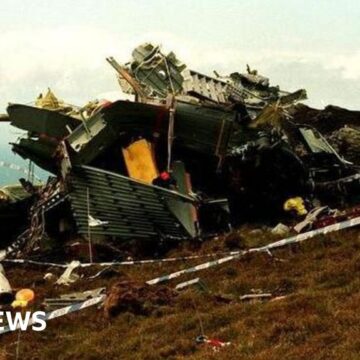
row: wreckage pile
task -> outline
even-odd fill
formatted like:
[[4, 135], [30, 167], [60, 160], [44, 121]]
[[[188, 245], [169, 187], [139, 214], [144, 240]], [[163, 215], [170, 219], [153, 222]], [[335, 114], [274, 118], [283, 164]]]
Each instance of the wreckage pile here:
[[[53, 174], [43, 189], [39, 190], [31, 182], [23, 180], [22, 184], [31, 200], [31, 214], [28, 225], [30, 229], [22, 234], [16, 246], [6, 251], [14, 253], [27, 244], [27, 251], [42, 246], [44, 237], [59, 239], [66, 242], [79, 236], [91, 243], [111, 244], [117, 246], [132, 240], [159, 242], [203, 238], [223, 232], [251, 218], [269, 218], [268, 208], [272, 208], [271, 215], [275, 219], [284, 214], [284, 204], [289, 198], [302, 197], [310, 208], [321, 202], [334, 206], [354, 198], [354, 190], [359, 184], [359, 174], [357, 168], [342, 158], [308, 120], [310, 110], [296, 111], [295, 103], [306, 98], [304, 89], [291, 93], [270, 85], [269, 80], [248, 66], [246, 73], [233, 73], [228, 76], [208, 76], [192, 70], [177, 59], [174, 53], [164, 54], [158, 46], [144, 44], [134, 50], [131, 61], [125, 66], [118, 64], [114, 58], [106, 59], [116, 71], [123, 91], [134, 96], [134, 101], [92, 101], [80, 109], [58, 100], [51, 90], [37, 98], [34, 106], [11, 104], [7, 110], [11, 125], [26, 131], [26, 135], [12, 145], [13, 151]], [[318, 113], [312, 120], [314, 125], [323, 121]]]
[[[215, 258], [202, 264], [148, 280], [146, 284], [127, 280], [115, 284], [107, 298], [103, 293], [92, 293], [79, 304], [72, 303], [71, 298], [48, 300], [53, 304], [70, 303], [68, 312], [77, 311], [81, 308], [105, 302], [105, 311], [109, 316], [126, 311], [142, 314], [149, 312], [144, 303], [150, 303], [150, 307], [172, 302], [176, 295], [172, 289], [150, 287], [182, 275], [206, 269], [254, 253], [272, 254], [273, 250], [333, 231], [359, 225], [359, 209], [351, 206], [358, 202], [360, 172], [357, 166], [343, 158], [344, 154], [360, 165], [360, 131], [357, 127], [358, 112], [329, 107], [321, 112], [297, 103], [307, 97], [303, 89], [291, 93], [270, 85], [269, 79], [248, 66], [246, 73], [235, 72], [227, 76], [209, 76], [190, 69], [172, 53], [164, 54], [159, 46], [145, 44], [136, 48], [129, 63], [123, 66], [111, 57], [106, 60], [116, 70], [122, 91], [134, 97], [133, 101], [91, 101], [83, 107], [75, 107], [57, 99], [51, 90], [38, 97], [34, 105], [9, 104], [6, 119], [26, 134], [11, 146], [15, 153], [35, 164], [51, 174], [46, 184], [38, 185], [31, 176], [20, 179], [20, 186], [4, 188], [0, 193], [0, 216], [8, 231], [1, 255], [3, 261], [53, 267], [67, 268], [56, 284], [70, 284], [79, 280], [79, 276], [71, 277], [74, 269], [92, 267], [95, 263], [103, 269], [91, 278], [101, 278], [109, 267], [185, 260], [181, 258], [159, 260], [159, 255], [180, 242], [190, 241], [195, 248], [201, 240], [226, 233], [248, 220], [266, 220], [266, 225], [274, 225], [280, 220], [290, 225], [278, 224], [271, 233], [289, 238], [262, 246], [228, 252], [222, 257], [212, 254], [202, 256]], [[132, 258], [150, 254], [155, 258], [136, 262]], [[49, 319], [59, 316], [61, 309], [48, 314]], [[68, 265], [64, 263], [75, 258], [89, 263], [72, 262]], [[202, 255], [191, 255], [185, 259], [200, 259]], [[179, 284], [180, 289], [199, 282]], [[250, 299], [262, 296], [251, 294]]]

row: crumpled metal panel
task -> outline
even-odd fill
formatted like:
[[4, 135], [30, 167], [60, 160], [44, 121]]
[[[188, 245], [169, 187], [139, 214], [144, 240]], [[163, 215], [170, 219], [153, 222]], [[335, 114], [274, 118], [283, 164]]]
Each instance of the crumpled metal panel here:
[[31, 106], [19, 104], [12, 104], [8, 106], [7, 111], [10, 117], [11, 125], [30, 132], [40, 134], [45, 134], [49, 137], [62, 138], [69, 134], [69, 129], [73, 129], [79, 125], [79, 120], [52, 110], [43, 109]]
[[183, 84], [183, 89], [184, 93], [197, 97], [201, 96], [205, 99], [211, 100], [217, 103], [228, 103], [228, 94], [229, 84], [222, 80], [211, 77], [192, 70], [185, 70], [183, 72], [185, 80]]
[[12, 144], [12, 150], [23, 158], [25, 159], [29, 159], [37, 165], [42, 168], [52, 173], [56, 173], [56, 163], [53, 156], [56, 150], [56, 142], [55, 144], [48, 141], [40, 139], [23, 138], [17, 143]]
[[222, 155], [226, 152], [229, 138], [233, 129], [235, 114], [233, 111], [224, 111], [214, 108], [178, 102], [176, 107], [175, 118], [174, 133], [176, 134], [174, 142], [174, 147], [178, 146], [201, 152], [210, 155]]
[[[291, 94], [282, 90], [277, 86], [270, 86], [269, 79], [248, 66], [246, 73], [235, 72], [225, 77], [215, 73], [216, 77], [205, 75], [190, 69], [176, 57], [173, 52], [166, 54], [162, 52], [161, 47], [149, 43], [145, 43], [135, 48], [132, 54], [132, 60], [125, 70], [139, 82], [142, 91], [151, 97], [159, 97], [164, 99], [170, 94], [176, 95], [178, 99], [190, 96], [192, 101], [196, 100], [211, 102], [221, 105], [238, 103], [245, 106], [251, 118], [255, 118], [259, 111], [268, 104], [282, 99], [296, 101], [306, 98], [305, 90], [300, 90]], [[120, 81], [120, 85], [126, 93], [135, 93], [126, 81]]]
[[70, 147], [77, 150], [72, 158], [72, 163], [76, 165], [88, 165], [119, 139], [120, 133], [131, 132], [145, 134], [151, 134], [157, 130], [157, 122], [164, 128], [166, 124], [167, 109], [161, 106], [125, 101], [116, 101], [88, 119], [86, 123], [81, 123], [66, 139]]
[[131, 69], [136, 78], [139, 82], [147, 85], [154, 93], [154, 94], [162, 97], [166, 97], [168, 93], [179, 93], [182, 89], [182, 84], [184, 79], [181, 73], [186, 67], [186, 66], [178, 60], [173, 52], [166, 55], [163, 54], [159, 46], [155, 46], [149, 43], [147, 43], [137, 47], [132, 54], [134, 60], [131, 64]]
[[185, 202], [189, 204], [195, 203], [194, 199], [176, 192], [137, 181], [127, 177], [89, 166], [74, 167], [69, 180], [71, 188], [69, 198], [79, 233], [88, 234], [88, 208], [87, 193], [89, 193], [89, 212], [92, 217], [105, 223], [99, 226], [91, 227], [91, 234], [115, 236], [127, 239], [150, 238], [158, 236], [177, 239], [192, 238], [197, 235], [195, 224], [183, 221], [182, 212], [189, 208], [182, 206]]
[[[123, 101], [116, 101], [102, 110], [86, 122], [101, 130], [89, 138], [89, 131], [82, 122], [73, 133], [67, 137], [68, 144], [73, 148], [75, 140], [82, 143], [81, 150], [72, 155], [72, 163], [76, 165], [88, 165], [119, 139], [120, 134], [127, 133], [139, 134], [150, 139], [156, 132], [165, 138], [168, 132], [168, 110], [163, 106]], [[226, 153], [227, 143], [232, 131], [235, 117], [235, 111], [225, 111], [214, 108], [185, 103], [178, 101], [176, 105], [174, 131], [176, 135], [174, 141], [174, 150], [178, 147], [189, 149], [213, 156]]]
[[[68, 141], [71, 147], [77, 152], [81, 151], [81, 150], [90, 140], [101, 132], [106, 126], [106, 122], [102, 118], [102, 114], [98, 113], [85, 122], [85, 121], [72, 132], [67, 138]], [[86, 131], [81, 131], [84, 129]]]

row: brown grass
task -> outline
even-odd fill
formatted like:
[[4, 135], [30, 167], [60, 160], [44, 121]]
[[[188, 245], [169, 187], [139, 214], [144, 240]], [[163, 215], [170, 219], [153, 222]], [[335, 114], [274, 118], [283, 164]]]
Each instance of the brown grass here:
[[[20, 359], [181, 359], [185, 357], [191, 359], [303, 359], [360, 359], [360, 345], [360, 246], [358, 230], [354, 229], [314, 239], [300, 245], [277, 251], [275, 259], [259, 254], [248, 257], [171, 281], [168, 286], [173, 287], [179, 282], [199, 276], [209, 289], [209, 294], [193, 288], [180, 293], [173, 304], [159, 306], [146, 316], [125, 312], [111, 320], [105, 318], [102, 310], [92, 308], [49, 322], [46, 331], [39, 333], [29, 331], [21, 336]], [[127, 279], [142, 281], [202, 262], [191, 261], [183, 263], [124, 267], [109, 279], [86, 280], [86, 275], [96, 273], [96, 269], [82, 271], [85, 277], [69, 288], [55, 287], [44, 282], [41, 276], [50, 269], [40, 269], [35, 267], [7, 266], [8, 275], [14, 287], [34, 287], [38, 296], [38, 304], [45, 297], [77, 290], [91, 289], [101, 286], [110, 286], [117, 281]], [[240, 302], [237, 297], [250, 292], [253, 288], [286, 298], [277, 301], [250, 303]], [[196, 345], [195, 338], [201, 333], [199, 319], [203, 324], [205, 335], [227, 341], [233, 344], [216, 353], [206, 344]], [[265, 231], [251, 232], [250, 228], [242, 228], [241, 235], [247, 246], [273, 241], [274, 237]], [[7, 334], [0, 338], [0, 359], [14, 359], [17, 334]], [[220, 238], [205, 242], [196, 252], [201, 253], [226, 250], [226, 244], [233, 247], [237, 241]], [[186, 254], [191, 253], [189, 244], [184, 244], [181, 249], [173, 250], [170, 255]], [[227, 295], [230, 299], [222, 299], [217, 295]]]

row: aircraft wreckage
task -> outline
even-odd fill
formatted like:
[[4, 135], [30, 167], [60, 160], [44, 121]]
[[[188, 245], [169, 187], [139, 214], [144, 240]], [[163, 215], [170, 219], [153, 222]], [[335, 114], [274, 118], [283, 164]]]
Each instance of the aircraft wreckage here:
[[283, 211], [283, 203], [291, 197], [300, 196], [306, 199], [317, 199], [328, 204], [342, 201], [359, 186], [359, 172], [355, 166], [342, 158], [316, 129], [309, 125], [296, 124], [291, 114], [294, 104], [306, 98], [305, 89], [290, 93], [269, 85], [269, 80], [248, 67], [246, 73], [233, 73], [228, 76], [210, 76], [191, 70], [177, 59], [174, 53], [164, 54], [158, 46], [144, 44], [134, 49], [131, 61], [126, 66], [118, 64], [114, 58], [106, 59], [116, 71], [123, 92], [134, 95], [134, 101], [91, 102], [81, 109], [61, 103], [51, 91], [37, 99], [34, 106], [11, 104], [6, 108], [11, 125], [26, 131], [26, 135], [12, 145], [13, 151], [53, 174], [42, 188], [35, 187], [29, 182], [23, 180], [23, 186], [32, 198], [29, 227], [7, 251], [16, 251], [19, 247], [33, 248], [44, 234], [66, 240], [76, 234], [110, 240], [151, 239], [180, 239], [201, 237], [220, 232], [255, 215], [265, 214], [275, 216]]

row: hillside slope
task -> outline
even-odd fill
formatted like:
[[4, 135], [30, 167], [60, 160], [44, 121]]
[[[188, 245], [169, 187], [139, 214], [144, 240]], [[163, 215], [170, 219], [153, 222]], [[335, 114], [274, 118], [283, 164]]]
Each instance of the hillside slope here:
[[[20, 359], [180, 359], [185, 357], [191, 359], [339, 359], [359, 359], [360, 345], [360, 315], [358, 308], [360, 301], [360, 253], [359, 228], [310, 239], [301, 245], [277, 251], [275, 259], [263, 254], [253, 255], [173, 280], [166, 284], [171, 289], [178, 283], [199, 276], [209, 291], [200, 291], [194, 287], [182, 291], [167, 304], [152, 306], [145, 304], [146, 312], [126, 311], [111, 319], [106, 318], [102, 309], [90, 308], [49, 322], [46, 331], [39, 333], [29, 331], [21, 335]], [[92, 289], [101, 286], [109, 287], [119, 280], [132, 280], [140, 282], [203, 262], [201, 259], [177, 263], [140, 265], [117, 268], [115, 273], [92, 280], [87, 279], [88, 275], [96, 273], [98, 269], [80, 270], [84, 277], [69, 287], [56, 287], [41, 280], [46, 271], [61, 274], [61, 270], [49, 269], [19, 265], [5, 267], [13, 287], [33, 287], [37, 293], [37, 305], [46, 297], [78, 290]], [[267, 231], [244, 228], [230, 237], [210, 240], [195, 250], [190, 244], [173, 251], [170, 255], [187, 255], [191, 252], [202, 253], [227, 250], [239, 246], [252, 246], [273, 241], [274, 237]], [[15, 355], [17, 334], [7, 334], [0, 337], [0, 359], [12, 359]], [[257, 290], [284, 297], [265, 302], [247, 303], [240, 301], [237, 297]], [[208, 344], [196, 344], [195, 338], [202, 333], [200, 326], [208, 337], [231, 342], [230, 346], [222, 348], [216, 353]]]

